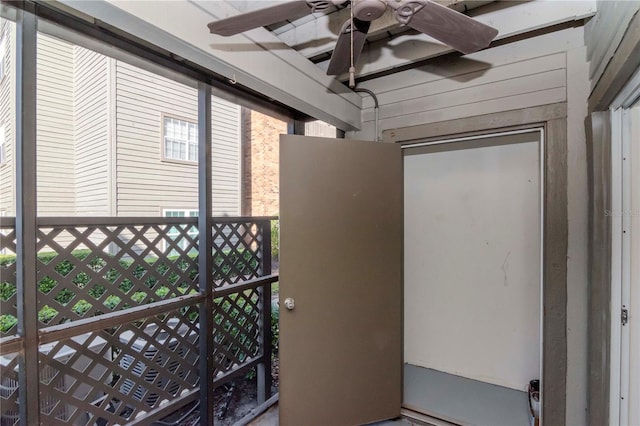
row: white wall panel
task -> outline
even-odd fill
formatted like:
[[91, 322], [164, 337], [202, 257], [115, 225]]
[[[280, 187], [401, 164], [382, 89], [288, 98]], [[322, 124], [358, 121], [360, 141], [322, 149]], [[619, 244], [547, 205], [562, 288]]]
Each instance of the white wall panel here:
[[539, 133], [535, 132], [447, 146], [435, 152], [410, 155], [411, 149], [405, 154], [405, 362], [520, 390], [524, 389], [529, 380], [539, 378], [540, 358], [540, 190]]

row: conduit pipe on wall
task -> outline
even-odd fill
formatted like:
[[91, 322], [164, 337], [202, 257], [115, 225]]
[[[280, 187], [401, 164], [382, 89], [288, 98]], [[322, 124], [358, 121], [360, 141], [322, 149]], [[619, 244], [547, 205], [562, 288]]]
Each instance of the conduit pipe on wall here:
[[353, 90], [356, 92], [366, 93], [370, 95], [374, 101], [375, 126], [375, 141], [380, 141], [379, 132], [379, 105], [378, 100], [375, 94], [371, 90], [363, 88], [354, 88]]

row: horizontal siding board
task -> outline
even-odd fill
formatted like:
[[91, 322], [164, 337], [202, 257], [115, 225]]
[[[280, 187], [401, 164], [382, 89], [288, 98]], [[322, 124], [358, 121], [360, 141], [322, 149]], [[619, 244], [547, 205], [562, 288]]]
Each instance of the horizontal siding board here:
[[[377, 95], [380, 106], [395, 103], [459, 89], [503, 81], [517, 77], [526, 77], [549, 71], [566, 69], [566, 54], [562, 52], [551, 55], [540, 57], [472, 72], [466, 72], [461, 75], [451, 79], [430, 79], [431, 75], [425, 76], [428, 81], [406, 87], [390, 92], [385, 92]], [[372, 108], [374, 103], [368, 96], [363, 101], [363, 109]]]
[[[564, 89], [566, 82], [565, 70], [554, 70], [530, 76], [509, 79], [489, 84], [459, 89], [444, 93], [433, 95], [385, 106], [379, 110], [380, 119], [384, 119], [423, 112], [473, 104], [502, 99], [525, 94], [535, 98], [537, 92], [552, 89]], [[363, 115], [363, 121], [373, 121], [372, 111], [368, 110]]]
[[[117, 108], [118, 208], [119, 214], [159, 214], [162, 208], [197, 208], [197, 163], [187, 164], [162, 160], [162, 115], [197, 122], [197, 91], [193, 88], [179, 84], [126, 64], [117, 63]], [[215, 98], [212, 103], [213, 164], [213, 203], [218, 212], [238, 214], [240, 210], [240, 107]]]
[[[552, 104], [566, 101], [566, 91], [563, 87], [536, 92], [534, 97], [532, 94], [525, 94], [514, 96], [507, 98], [495, 99], [478, 103], [422, 112], [381, 120], [380, 125], [381, 129], [394, 129], [428, 123], [467, 117], [483, 114], [487, 114], [542, 105]], [[373, 126], [371, 121], [368, 126]]]
[[76, 45], [75, 55], [76, 88], [75, 92], [76, 142], [76, 182], [78, 198], [76, 209], [78, 215], [108, 215], [110, 210], [109, 201], [109, 173], [108, 98], [109, 94], [108, 85], [108, 60], [105, 56]]
[[46, 215], [59, 214], [72, 215], [75, 210], [75, 190], [74, 167], [75, 156], [74, 147], [74, 112], [73, 89], [74, 85], [73, 48], [69, 43], [40, 34], [38, 39], [37, 108], [37, 123], [38, 167], [37, 175], [38, 181], [38, 214]]

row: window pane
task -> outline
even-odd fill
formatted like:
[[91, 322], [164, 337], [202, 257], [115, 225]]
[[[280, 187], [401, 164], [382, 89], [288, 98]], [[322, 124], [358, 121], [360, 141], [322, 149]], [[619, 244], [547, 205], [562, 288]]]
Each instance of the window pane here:
[[[197, 124], [187, 121], [169, 117], [165, 117], [164, 122], [164, 133], [163, 138], [165, 145], [165, 158], [169, 159], [173, 159], [196, 162], [197, 160]], [[192, 143], [193, 147], [187, 145]]]

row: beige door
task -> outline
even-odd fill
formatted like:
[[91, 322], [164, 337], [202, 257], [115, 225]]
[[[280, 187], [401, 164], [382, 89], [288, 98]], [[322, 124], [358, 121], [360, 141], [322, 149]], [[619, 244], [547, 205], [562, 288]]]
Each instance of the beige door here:
[[[403, 222], [402, 158], [399, 146], [382, 143], [282, 135], [280, 150], [280, 424], [295, 426], [320, 425], [324, 426], [357, 425], [400, 416], [402, 384], [402, 255]], [[293, 310], [286, 307], [286, 298], [294, 302]]]

